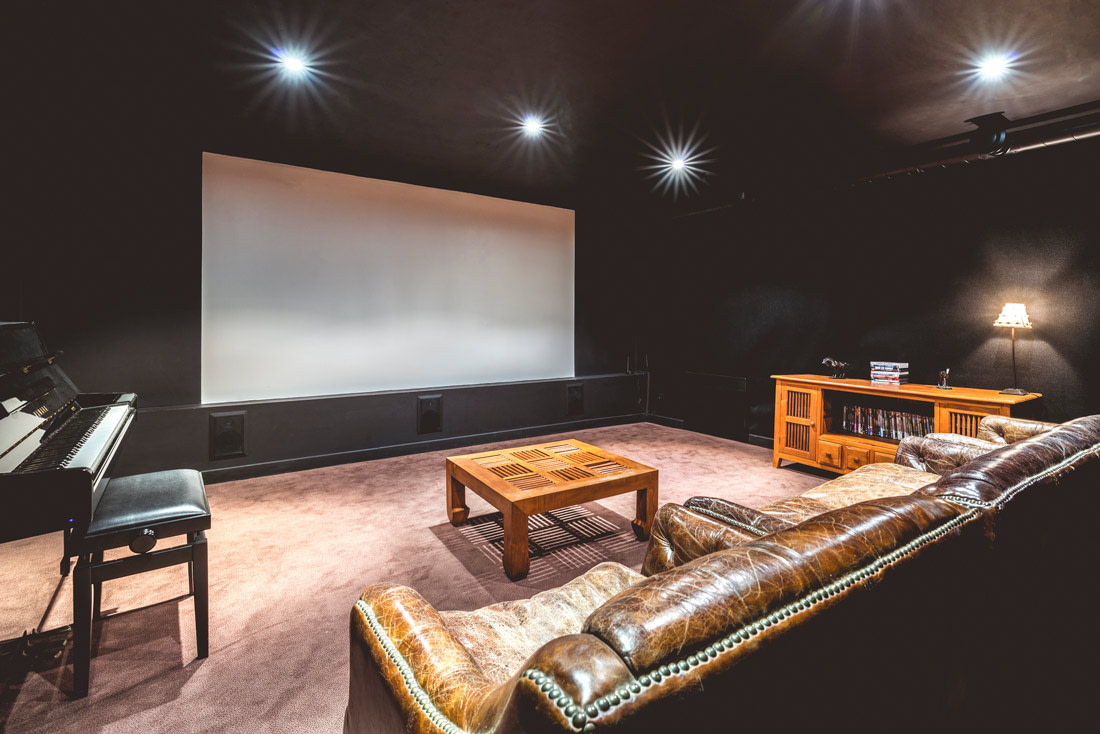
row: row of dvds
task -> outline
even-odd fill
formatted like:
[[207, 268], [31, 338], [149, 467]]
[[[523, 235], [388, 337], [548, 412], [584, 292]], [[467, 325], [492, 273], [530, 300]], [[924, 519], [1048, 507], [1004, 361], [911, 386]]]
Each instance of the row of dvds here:
[[922, 436], [934, 431], [934, 417], [914, 414], [904, 412], [845, 405], [842, 418], [842, 429], [849, 432], [870, 436], [899, 440], [908, 436]]

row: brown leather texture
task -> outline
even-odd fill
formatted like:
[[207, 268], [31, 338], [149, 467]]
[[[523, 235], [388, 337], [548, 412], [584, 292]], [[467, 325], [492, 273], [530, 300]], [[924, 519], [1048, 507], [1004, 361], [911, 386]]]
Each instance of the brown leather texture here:
[[1034, 435], [1029, 439], [1007, 444], [973, 459], [963, 466], [956, 469], [934, 484], [919, 491], [923, 496], [940, 497], [976, 506], [991, 507], [1008, 501], [1023, 488], [1037, 482], [1050, 483], [1065, 475], [1077, 465], [1095, 457], [1100, 448], [1100, 415], [1079, 418]]
[[990, 415], [984, 417], [979, 423], [976, 438], [1000, 444], [1011, 444], [1016, 442], [1050, 430], [1060, 424], [1011, 417], [1007, 416]]
[[967, 444], [945, 439], [911, 436], [903, 439], [899, 445], [895, 458], [895, 464], [933, 473], [941, 476], [998, 447], [995, 443], [984, 446]]
[[643, 563], [642, 574], [649, 576], [675, 567], [718, 550], [733, 547], [760, 537], [759, 531], [752, 532], [677, 504], [671, 503], [661, 506], [655, 515], [650, 540]]
[[[863, 466], [852, 472], [840, 476], [801, 494], [802, 498], [818, 501], [830, 509], [838, 509], [864, 500], [911, 494], [915, 490], [933, 483], [939, 479], [939, 475], [892, 463], [875, 463]], [[765, 506], [761, 511], [767, 513], [770, 506]]]
[[898, 482], [877, 482], [872, 492], [900, 492], [831, 510], [827, 505], [858, 494], [859, 481], [773, 504], [822, 510], [799, 524], [760, 537], [678, 505], [658, 513], [666, 558], [676, 559], [676, 542], [686, 548], [731, 545], [644, 578], [615, 566], [597, 567], [573, 589], [569, 584], [523, 603], [508, 602], [473, 612], [437, 612], [412, 589], [382, 584], [368, 587], [351, 617], [351, 674], [345, 732], [485, 732], [488, 733], [707, 731], [720, 727], [784, 729], [819, 728], [825, 716], [851, 715], [894, 731], [1011, 728], [1028, 722], [1037, 730], [1055, 718], [1068, 726], [1090, 720], [1091, 676], [1083, 675], [1100, 652], [1091, 611], [1080, 590], [1096, 572], [1090, 525], [1100, 509], [1100, 416], [1089, 416], [985, 453], [906, 495], [906, 487], [925, 482], [921, 471], [897, 465]]
[[862, 566], [958, 516], [961, 510], [952, 504], [921, 497], [891, 497], [864, 502], [826, 513], [792, 528], [776, 532], [763, 539], [712, 554], [641, 581], [596, 610], [587, 621], [585, 631], [598, 637], [616, 651], [636, 675], [695, 651]]
[[924, 437], [938, 440], [949, 441], [960, 444], [992, 450], [1004, 445], [1003, 441], [994, 442], [961, 434], [945, 432], [928, 433]]
[[501, 602], [473, 611], [443, 611], [440, 615], [448, 631], [467, 651], [488, 679], [497, 684], [504, 683], [521, 668], [524, 661], [543, 645], [558, 637], [579, 633], [590, 613], [610, 598], [643, 578], [641, 574], [618, 563], [604, 562], [560, 587], [541, 592], [528, 599]]
[[720, 498], [697, 496], [688, 499], [683, 506], [709, 516], [717, 518], [741, 528], [756, 536], [762, 536], [772, 532], [790, 527], [793, 523], [745, 506]]

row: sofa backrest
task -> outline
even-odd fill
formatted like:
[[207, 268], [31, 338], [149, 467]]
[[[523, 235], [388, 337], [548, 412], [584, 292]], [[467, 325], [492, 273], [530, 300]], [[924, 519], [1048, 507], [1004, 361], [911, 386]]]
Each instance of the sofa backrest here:
[[989, 415], [982, 418], [975, 436], [982, 440], [1002, 444], [1011, 444], [1057, 427], [1060, 424], [996, 415]]
[[[596, 700], [595, 730], [656, 731], [665, 726], [692, 732], [734, 716], [739, 724], [812, 723], [826, 703], [858, 698], [864, 711], [881, 707], [883, 714], [921, 695], [933, 696], [939, 708], [958, 678], [964, 639], [959, 622], [973, 615], [948, 613], [967, 609], [968, 566], [981, 539], [978, 511], [933, 498], [900, 496], [868, 501], [830, 512], [740, 546], [715, 553], [645, 579], [609, 600], [589, 616], [583, 631], [613, 651], [639, 683], [638, 690], [613, 690]], [[601, 690], [591, 674], [581, 670], [570, 688]], [[782, 700], [794, 697], [789, 710], [783, 710]], [[956, 647], [933, 644], [944, 639]], [[882, 667], [896, 659], [894, 670]]]
[[[1080, 485], [1091, 480], [1092, 467], [1100, 456], [1100, 414], [1076, 419], [981, 455], [948, 473], [935, 483], [917, 491], [922, 496], [943, 498], [966, 506], [998, 513], [1030, 489], [1031, 502], [1049, 504], [1050, 494], [1041, 488], [1063, 484], [1069, 479], [1067, 490], [1080, 491]], [[1075, 478], [1073, 473], [1088, 467], [1088, 476]]]

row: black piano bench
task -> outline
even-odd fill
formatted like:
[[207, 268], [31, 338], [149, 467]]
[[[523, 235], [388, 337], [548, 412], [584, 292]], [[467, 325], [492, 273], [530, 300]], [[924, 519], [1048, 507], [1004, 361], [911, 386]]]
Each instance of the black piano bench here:
[[[108, 479], [85, 535], [80, 539], [73, 538], [73, 553], [79, 557], [73, 576], [74, 599], [73, 656], [74, 697], [86, 696], [89, 689], [92, 619], [100, 617], [102, 582], [182, 563], [189, 564], [190, 593], [194, 598], [198, 659], [208, 656], [208, 590], [206, 530], [211, 527], [211, 515], [201, 474], [187, 469], [151, 473]], [[104, 550], [129, 546], [134, 555], [104, 562]], [[169, 548], [153, 550], [158, 539], [186, 535], [186, 543]]]

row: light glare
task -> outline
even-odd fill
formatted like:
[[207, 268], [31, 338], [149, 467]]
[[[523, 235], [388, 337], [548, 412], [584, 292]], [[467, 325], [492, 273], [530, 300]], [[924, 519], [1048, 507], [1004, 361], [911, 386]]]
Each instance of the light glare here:
[[1012, 54], [1002, 53], [998, 53], [985, 56], [978, 62], [977, 69], [979, 75], [982, 80], [990, 82], [999, 81], [1007, 75], [1012, 66], [1013, 58]]
[[715, 149], [701, 150], [703, 139], [694, 128], [689, 134], [685, 135], [682, 130], [677, 135], [669, 131], [663, 136], [658, 135], [658, 140], [656, 144], [643, 141], [650, 151], [644, 155], [654, 162], [642, 168], [651, 172], [648, 177], [656, 179], [653, 189], [672, 194], [674, 198], [694, 192], [705, 177], [712, 174], [703, 166], [712, 161], [703, 157]]
[[532, 115], [528, 115], [524, 119], [522, 126], [524, 133], [532, 137], [541, 135], [544, 128], [544, 124], [542, 120]]
[[273, 49], [272, 54], [276, 63], [276, 68], [280, 71], [283, 78], [289, 80], [305, 80], [312, 76], [313, 72], [308, 57], [297, 49]]

